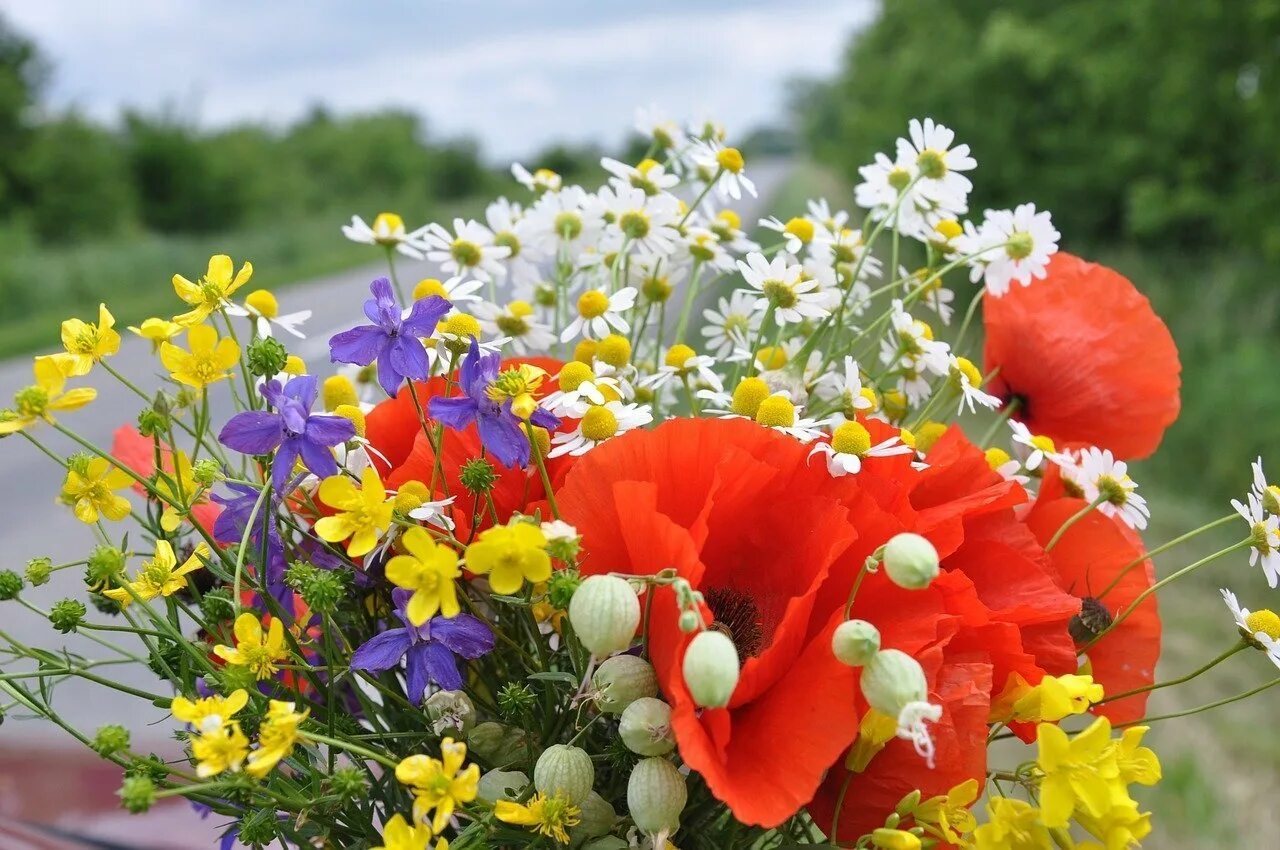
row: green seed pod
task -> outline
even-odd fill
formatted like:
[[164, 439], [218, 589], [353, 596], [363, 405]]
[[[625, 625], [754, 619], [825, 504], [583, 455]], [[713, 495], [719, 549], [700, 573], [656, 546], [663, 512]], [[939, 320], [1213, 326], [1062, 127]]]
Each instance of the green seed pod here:
[[608, 834], [618, 820], [614, 807], [600, 795], [593, 790], [580, 805], [580, 823], [569, 830], [570, 846], [579, 846], [588, 840]]
[[643, 756], [658, 756], [667, 754], [674, 748], [675, 744], [670, 725], [672, 708], [666, 703], [651, 696], [634, 700], [623, 712], [620, 720], [619, 735], [629, 750]]
[[472, 752], [486, 762], [497, 764], [507, 764], [526, 761], [529, 756], [529, 745], [527, 733], [492, 721], [477, 724], [466, 736], [468, 746]]
[[883, 559], [885, 571], [892, 582], [906, 589], [922, 589], [927, 587], [939, 573], [939, 556], [933, 545], [925, 538], [917, 534], [909, 533], [900, 533], [891, 538], [884, 546]]
[[33, 586], [40, 586], [48, 582], [52, 571], [52, 563], [50, 558], [46, 557], [37, 557], [29, 560], [26, 565], [25, 576], [27, 582]]
[[928, 689], [925, 675], [919, 663], [908, 654], [894, 649], [878, 651], [862, 670], [860, 685], [863, 695], [872, 708], [892, 718], [898, 718], [906, 704], [927, 701]]
[[613, 576], [597, 575], [586, 578], [574, 593], [569, 603], [568, 614], [575, 633], [584, 646], [595, 656], [603, 658], [628, 648], [638, 628], [641, 614], [639, 601], [634, 590], [626, 580]]
[[527, 775], [520, 771], [491, 770], [480, 777], [478, 784], [478, 797], [483, 801], [492, 805], [501, 800], [513, 801], [518, 799], [528, 785], [529, 781]]
[[693, 610], [686, 610], [679, 615], [678, 626], [681, 632], [688, 634], [692, 633], [698, 629], [699, 623], [698, 615]]
[[114, 754], [128, 749], [130, 745], [130, 733], [125, 727], [113, 724], [101, 727], [97, 730], [91, 746], [100, 756], [109, 757]]
[[594, 767], [590, 757], [584, 750], [571, 746], [557, 744], [547, 748], [538, 759], [534, 771], [534, 782], [536, 790], [549, 796], [559, 794], [575, 805], [581, 805], [591, 792], [594, 781]]
[[618, 655], [608, 659], [599, 666], [592, 680], [596, 693], [596, 705], [603, 712], [611, 714], [621, 714], [631, 703], [640, 698], [657, 696], [658, 682], [653, 667], [646, 660], [630, 655]]
[[685, 681], [698, 705], [707, 708], [722, 708], [728, 704], [737, 685], [740, 673], [740, 665], [738, 653], [731, 639], [721, 631], [707, 630], [695, 636], [686, 650], [682, 668]]
[[583, 846], [582, 850], [628, 850], [630, 845], [624, 840], [615, 836], [606, 836], [591, 841]]
[[879, 651], [881, 638], [877, 628], [865, 620], [851, 619], [839, 625], [832, 636], [832, 651], [839, 661], [853, 667], [864, 666]]
[[438, 691], [425, 701], [424, 707], [431, 722], [433, 731], [438, 737], [449, 731], [457, 732], [459, 737], [464, 736], [475, 724], [476, 711], [472, 702], [466, 694], [460, 691]]
[[155, 790], [154, 782], [147, 776], [126, 776], [118, 793], [122, 802], [122, 806], [132, 813], [137, 814], [147, 811], [155, 801]]
[[651, 835], [663, 832], [672, 833], [678, 828], [680, 816], [687, 802], [687, 791], [685, 778], [670, 761], [660, 758], [647, 758], [638, 763], [632, 771], [628, 780], [627, 803], [632, 819], [640, 830]]

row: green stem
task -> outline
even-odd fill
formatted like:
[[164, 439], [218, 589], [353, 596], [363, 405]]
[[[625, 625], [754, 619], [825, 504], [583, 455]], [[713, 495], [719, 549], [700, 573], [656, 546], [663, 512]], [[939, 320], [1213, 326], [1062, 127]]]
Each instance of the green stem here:
[[1125, 691], [1118, 694], [1108, 696], [1094, 705], [1099, 705], [1136, 695], [1153, 691], [1189, 682], [1250, 645], [1242, 639], [1225, 652], [1219, 655], [1201, 667], [1181, 677]]
[[1117, 724], [1115, 728], [1123, 728], [1138, 725], [1142, 725], [1160, 720], [1179, 718], [1200, 713], [1245, 699], [1280, 684], [1280, 677], [1277, 677], [1251, 690], [1220, 700], [1202, 705], [1192, 709], [1160, 715], [1152, 716], [1125, 723]]
[[1116, 587], [1126, 574], [1134, 568], [1155, 556], [1171, 549], [1191, 539], [1200, 534], [1238, 518], [1238, 514], [1232, 512], [1224, 516], [1177, 537], [1158, 547], [1147, 551], [1124, 566], [1111, 581], [1096, 597], [1100, 600]]
[[1100, 495], [1064, 522], [1045, 545], [1044, 550], [1047, 553], [1051, 551], [1071, 527], [1094, 510], [1105, 501], [1106, 496]]

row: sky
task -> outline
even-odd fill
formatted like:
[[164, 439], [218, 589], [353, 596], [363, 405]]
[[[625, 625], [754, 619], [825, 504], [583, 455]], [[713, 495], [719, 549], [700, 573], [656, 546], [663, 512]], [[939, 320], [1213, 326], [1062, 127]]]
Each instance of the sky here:
[[795, 77], [822, 77], [834, 72], [850, 35], [874, 15], [876, 0], [649, 0], [641, 4], [611, 0], [268, 0], [0, 0], [0, 9], [19, 30], [34, 38], [54, 65], [47, 101], [55, 108], [73, 106], [102, 121], [114, 121], [124, 106], [152, 110], [167, 107], [207, 128], [248, 120], [283, 125], [319, 102], [339, 112], [367, 111], [391, 105], [422, 114], [430, 134], [475, 137], [490, 159], [518, 158], [555, 141], [617, 143], [633, 124], [636, 107], [653, 105], [674, 118], [717, 117], [733, 134], [785, 120], [786, 82]]

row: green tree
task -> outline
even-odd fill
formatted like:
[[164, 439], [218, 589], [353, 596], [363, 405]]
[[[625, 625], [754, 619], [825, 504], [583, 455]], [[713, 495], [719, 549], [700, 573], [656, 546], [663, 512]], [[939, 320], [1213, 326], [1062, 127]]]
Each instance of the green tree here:
[[47, 75], [47, 66], [34, 43], [13, 29], [0, 14], [0, 150], [5, 152], [0, 158], [0, 212], [11, 211], [25, 193], [17, 168], [29, 139], [31, 113]]
[[73, 113], [39, 125], [32, 133], [32, 142], [19, 164], [21, 178], [32, 190], [30, 205], [31, 223], [37, 235], [45, 241], [71, 241], [85, 237], [114, 233], [133, 221], [134, 209], [133, 189], [127, 159], [116, 136]]

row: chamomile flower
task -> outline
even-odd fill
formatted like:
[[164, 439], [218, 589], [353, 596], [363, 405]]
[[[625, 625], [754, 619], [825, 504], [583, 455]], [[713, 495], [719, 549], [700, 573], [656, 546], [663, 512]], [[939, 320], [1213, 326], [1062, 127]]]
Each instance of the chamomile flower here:
[[652, 159], [645, 159], [633, 166], [605, 156], [600, 162], [601, 166], [612, 175], [610, 182], [623, 187], [634, 187], [642, 190], [648, 195], [655, 195], [673, 188], [680, 183], [678, 175], [667, 173], [663, 165]]
[[918, 301], [937, 315], [943, 325], [949, 325], [954, 315], [954, 307], [955, 293], [942, 285], [943, 278], [924, 267], [913, 273], [903, 267], [899, 267], [899, 278], [907, 283], [908, 293], [920, 293], [915, 297]]
[[488, 227], [494, 234], [493, 238], [496, 245], [508, 248], [509, 252], [503, 261], [511, 281], [517, 284], [535, 282], [541, 278], [536, 255], [531, 253], [526, 236], [527, 227], [521, 206], [502, 197], [487, 206], [485, 216]]
[[547, 410], [558, 416], [580, 419], [592, 405], [603, 405], [610, 400], [620, 400], [629, 396], [631, 388], [618, 374], [618, 370], [600, 360], [595, 360], [590, 364], [575, 360], [564, 364], [558, 376], [559, 390], [546, 396], [543, 403]]
[[809, 219], [820, 227], [820, 236], [835, 240], [844, 231], [849, 220], [849, 213], [844, 210], [837, 210], [833, 212], [828, 201], [824, 198], [810, 199], [805, 203]]
[[1263, 508], [1269, 513], [1280, 514], [1280, 487], [1268, 483], [1263, 469], [1262, 458], [1258, 457], [1251, 465], [1253, 476], [1252, 491], [1257, 497]]
[[753, 418], [757, 423], [785, 434], [805, 443], [812, 442], [820, 437], [826, 421], [801, 416], [802, 408], [793, 403], [785, 392], [776, 392], [760, 401]]
[[438, 223], [429, 224], [422, 234], [427, 259], [439, 263], [442, 270], [460, 275], [470, 275], [487, 283], [505, 274], [504, 260], [511, 254], [511, 247], [495, 243], [493, 232], [488, 227], [473, 220], [455, 218], [453, 222], [453, 233]]
[[1116, 459], [1110, 450], [1089, 447], [1082, 450], [1072, 464], [1063, 466], [1063, 474], [1082, 491], [1084, 499], [1089, 502], [1099, 501], [1097, 510], [1105, 515], [1118, 519], [1130, 527], [1140, 530], [1145, 529], [1150, 513], [1146, 500], [1135, 492], [1138, 486], [1127, 473], [1127, 464]]
[[922, 192], [950, 199], [962, 205], [973, 184], [961, 172], [974, 169], [977, 163], [969, 153], [968, 144], [953, 145], [956, 136], [952, 130], [934, 122], [932, 118], [925, 118], [923, 122], [913, 118], [909, 123], [909, 138], [898, 138], [897, 143], [897, 157], [899, 162], [914, 162], [920, 176], [919, 186]]
[[821, 319], [829, 315], [827, 294], [822, 291], [818, 280], [804, 274], [803, 266], [789, 262], [789, 256], [775, 256], [771, 262], [758, 252], [753, 252], [737, 264], [745, 282], [760, 293], [753, 305], [754, 310], [762, 312], [772, 308], [773, 320], [780, 325], [803, 322], [807, 319]]
[[689, 157], [703, 182], [714, 183], [716, 192], [724, 199], [740, 200], [744, 193], [755, 197], [757, 193], [754, 183], [744, 174], [745, 161], [743, 155], [737, 148], [727, 147], [715, 140], [695, 142], [689, 152]]
[[751, 240], [741, 228], [741, 218], [733, 210], [725, 208], [718, 211], [715, 216], [707, 220], [706, 227], [715, 233], [721, 244], [725, 249], [740, 255], [760, 250], [759, 244]]
[[900, 232], [911, 232], [921, 224], [922, 217], [915, 201], [915, 192], [919, 175], [918, 169], [911, 162], [895, 161], [878, 151], [870, 164], [858, 168], [862, 181], [855, 188], [855, 201], [858, 206], [869, 211], [872, 218], [878, 220], [887, 219], [888, 225], [897, 227]]
[[1060, 456], [1057, 454], [1055, 445], [1050, 437], [1033, 434], [1027, 426], [1019, 421], [1011, 419], [1008, 424], [1013, 432], [1012, 441], [1016, 450], [1021, 457], [1021, 466], [1029, 471], [1034, 471], [1040, 468], [1047, 459], [1055, 464]]
[[948, 344], [934, 339], [931, 327], [926, 323], [916, 319], [906, 312], [900, 299], [892, 301], [891, 328], [881, 343], [880, 360], [886, 366], [896, 365], [910, 372], [940, 375], [947, 374], [950, 364], [950, 353]]
[[521, 163], [513, 163], [510, 170], [513, 176], [519, 183], [537, 194], [548, 192], [558, 192], [562, 186], [562, 177], [557, 173], [547, 168], [539, 168], [531, 173]]
[[880, 260], [867, 252], [867, 248], [860, 230], [844, 228], [833, 233], [823, 231], [816, 236], [810, 248], [810, 259], [814, 264], [840, 271], [843, 276], [851, 275], [855, 269], [858, 277], [854, 284], [864, 284], [869, 280], [881, 278], [884, 266]]
[[652, 421], [652, 412], [650, 406], [618, 401], [609, 401], [602, 405], [592, 405], [584, 413], [576, 428], [570, 432], [559, 432], [552, 437], [552, 447], [548, 453], [548, 459], [564, 455], [579, 456], [619, 434], [646, 425]]
[[707, 347], [716, 357], [727, 357], [738, 349], [747, 350], [758, 334], [763, 315], [754, 308], [756, 298], [749, 291], [735, 290], [727, 297], [720, 297], [716, 309], [707, 308], [702, 311], [706, 322], [701, 331]]
[[357, 215], [353, 215], [350, 224], [341, 226], [342, 232], [349, 240], [363, 244], [378, 245], [389, 248], [414, 259], [420, 259], [424, 257], [419, 240], [426, 228], [420, 228], [411, 232], [407, 230], [400, 215], [389, 212], [383, 212], [376, 215], [372, 227]]
[[677, 344], [670, 347], [665, 356], [663, 365], [659, 367], [657, 371], [641, 380], [639, 386], [651, 389], [658, 389], [677, 377], [685, 381], [692, 381], [696, 384], [700, 383], [718, 391], [724, 389], [720, 378], [711, 368], [717, 363], [714, 358], [707, 355], [698, 355], [689, 345]]
[[[1221, 589], [1221, 593], [1226, 604], [1232, 615], [1238, 629], [1244, 638], [1260, 648], [1265, 648], [1264, 638], [1273, 642], [1280, 639], [1280, 617], [1267, 608], [1253, 613], [1240, 605], [1235, 594], [1227, 589]], [[1280, 666], [1280, 659], [1273, 660]]]
[[560, 190], [545, 192], [525, 215], [527, 239], [538, 253], [547, 256], [558, 256], [562, 251], [574, 256], [587, 246], [595, 244], [601, 223], [596, 217], [587, 214], [585, 208], [591, 197], [578, 186], [570, 186]]
[[636, 110], [635, 129], [644, 137], [650, 139], [661, 151], [675, 151], [684, 147], [687, 142], [686, 134], [677, 122], [673, 121], [655, 107], [643, 107]]
[[677, 227], [681, 217], [680, 203], [673, 195], [664, 192], [651, 196], [634, 186], [605, 186], [589, 204], [589, 212], [604, 223], [604, 235], [610, 246], [650, 256], [671, 254], [679, 234]]
[[1273, 589], [1280, 585], [1280, 517], [1269, 513], [1265, 508], [1262, 499], [1252, 492], [1247, 495], [1247, 504], [1232, 499], [1232, 505], [1240, 516], [1250, 524], [1251, 534], [1250, 567], [1260, 564], [1269, 585]]
[[710, 229], [699, 226], [687, 226], [684, 232], [682, 242], [691, 260], [696, 263], [700, 263], [722, 272], [732, 270], [735, 261], [721, 245], [718, 236]]
[[993, 446], [987, 449], [984, 454], [989, 467], [1002, 476], [1005, 480], [1014, 481], [1025, 486], [1031, 482], [1030, 476], [1022, 474], [1022, 463], [1001, 448]]
[[489, 336], [508, 337], [511, 341], [512, 350], [518, 354], [533, 354], [546, 351], [555, 343], [556, 337], [547, 324], [537, 321], [533, 307], [527, 301], [513, 300], [502, 306], [483, 301], [471, 308], [483, 332]]
[[856, 474], [860, 471], [866, 458], [883, 457], [914, 453], [912, 448], [902, 443], [898, 435], [872, 445], [872, 438], [866, 426], [855, 420], [848, 420], [837, 426], [832, 433], [830, 442], [822, 441], [815, 444], [809, 455], [810, 459], [816, 454], [825, 455], [828, 472], [833, 477]]
[[1037, 212], [1034, 203], [1021, 204], [1013, 210], [987, 210], [981, 226], [976, 228], [967, 221], [965, 234], [957, 240], [959, 250], [970, 257], [971, 282], [983, 281], [987, 291], [997, 297], [1004, 295], [1014, 280], [1026, 287], [1034, 279], [1046, 278], [1048, 261], [1058, 249], [1059, 232], [1054, 228], [1049, 211]]
[[246, 296], [243, 307], [239, 305], [233, 305], [226, 308], [226, 312], [232, 315], [249, 317], [259, 337], [271, 337], [273, 325], [300, 339], [306, 339], [305, 334], [298, 328], [312, 316], [312, 310], [306, 310], [280, 315], [278, 301], [270, 291], [263, 289], [258, 289]]
[[975, 412], [975, 406], [979, 405], [991, 409], [996, 409], [1002, 404], [1001, 399], [980, 389], [983, 378], [976, 366], [967, 358], [951, 356], [949, 360], [948, 380], [960, 393], [960, 403], [957, 413], [963, 413], [967, 406], [970, 413]]
[[804, 250], [805, 246], [813, 242], [817, 233], [816, 227], [812, 221], [803, 217], [793, 217], [784, 223], [775, 216], [758, 220], [759, 225], [763, 228], [777, 232], [783, 237], [785, 250], [790, 254], [798, 256]]
[[820, 398], [837, 406], [840, 414], [847, 418], [852, 418], [860, 413], [864, 414], [872, 412], [876, 409], [878, 402], [874, 390], [864, 385], [861, 378], [861, 370], [853, 356], [845, 356], [843, 363], [843, 370], [830, 372], [819, 377], [815, 390]]
[[566, 327], [560, 337], [561, 342], [568, 342], [581, 335], [591, 339], [603, 338], [611, 333], [611, 328], [624, 335], [630, 331], [630, 325], [622, 314], [634, 308], [637, 292], [635, 288], [627, 286], [610, 295], [602, 289], [590, 289], [580, 295], [577, 303], [578, 315]]

